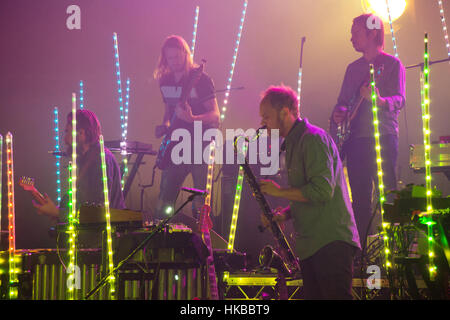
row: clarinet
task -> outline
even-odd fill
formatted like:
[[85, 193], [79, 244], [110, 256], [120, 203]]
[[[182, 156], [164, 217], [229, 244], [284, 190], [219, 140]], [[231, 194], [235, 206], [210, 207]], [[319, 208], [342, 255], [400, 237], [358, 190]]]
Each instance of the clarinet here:
[[[250, 187], [253, 195], [258, 203], [264, 215], [270, 222], [270, 228], [278, 246], [277, 248], [290, 275], [293, 275], [300, 270], [299, 262], [278, 223], [272, 220], [274, 216], [272, 209], [261, 191], [260, 187], [249, 165], [247, 156], [244, 156], [244, 164], [241, 164], [245, 175], [245, 179]], [[257, 134], [255, 139], [258, 138], [260, 130], [265, 129], [265, 127], [262, 127], [257, 130]], [[235, 148], [237, 148], [237, 136], [235, 139]]]

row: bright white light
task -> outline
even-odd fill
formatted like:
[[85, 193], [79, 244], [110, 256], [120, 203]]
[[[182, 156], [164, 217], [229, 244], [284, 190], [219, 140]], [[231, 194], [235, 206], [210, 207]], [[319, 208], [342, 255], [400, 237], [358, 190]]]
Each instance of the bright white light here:
[[373, 13], [381, 18], [385, 22], [389, 22], [389, 19], [387, 7], [387, 2], [389, 5], [389, 12], [391, 16], [392, 21], [394, 21], [400, 17], [404, 12], [406, 8], [406, 0], [362, 0], [362, 4], [365, 11], [368, 12]]

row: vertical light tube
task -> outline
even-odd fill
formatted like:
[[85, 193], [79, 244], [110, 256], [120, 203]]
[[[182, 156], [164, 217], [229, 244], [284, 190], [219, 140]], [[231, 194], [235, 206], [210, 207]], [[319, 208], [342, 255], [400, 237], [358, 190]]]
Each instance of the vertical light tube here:
[[434, 280], [437, 272], [437, 268], [434, 262], [434, 236], [433, 227], [434, 223], [432, 214], [433, 210], [432, 203], [432, 188], [431, 181], [432, 183], [431, 166], [431, 150], [430, 111], [430, 93], [429, 95], [430, 84], [429, 75], [430, 77], [429, 58], [428, 34], [425, 32], [424, 41], [424, 56], [423, 83], [422, 106], [423, 135], [424, 139], [424, 149], [425, 171], [426, 198], [427, 204], [426, 212], [429, 214], [426, 222], [428, 235], [429, 274], [431, 279]]
[[[74, 279], [74, 274], [77, 263], [77, 244], [78, 228], [77, 205], [77, 138], [76, 104], [76, 94], [72, 92], [72, 158], [69, 167], [69, 193], [70, 199], [68, 220], [69, 226], [68, 234], [69, 236], [69, 248], [68, 252], [69, 258], [69, 266], [68, 264], [69, 274], [68, 279], [70, 280]], [[73, 285], [68, 285], [67, 287], [69, 300], [74, 300], [77, 296]]]
[[123, 100], [122, 87], [120, 67], [120, 62], [118, 44], [118, 38], [117, 33], [114, 32], [113, 35], [114, 55], [115, 59], [116, 77], [117, 81], [119, 106], [121, 126], [121, 131], [122, 131], [120, 147], [124, 169], [121, 182], [122, 186], [122, 191], [125, 183], [124, 181], [125, 175], [125, 171], [127, 171], [127, 156], [126, 150], [127, 144], [126, 142], [127, 138], [127, 130], [126, 126], [127, 122], [126, 119], [127, 115], [125, 113]]
[[80, 87], [79, 94], [80, 92], [80, 97], [79, 101], [80, 99], [79, 105], [80, 103], [80, 109], [83, 109], [84, 107], [84, 84], [82, 80], [80, 82]]
[[208, 166], [207, 173], [207, 177], [206, 190], [208, 193], [205, 199], [205, 204], [209, 206], [210, 206], [211, 202], [211, 196], [213, 180], [214, 163], [215, 159], [215, 140], [212, 140], [210, 144], [210, 153]]
[[106, 225], [107, 241], [108, 263], [109, 272], [111, 273], [109, 277], [110, 291], [110, 299], [114, 301], [115, 295], [115, 277], [113, 272], [114, 268], [113, 253], [111, 228], [110, 209], [109, 202], [108, 179], [106, 169], [106, 167], [104, 141], [103, 135], [100, 135], [100, 150], [101, 156], [102, 176], [104, 199], [105, 217]]
[[440, 17], [442, 25], [442, 27], [444, 35], [444, 39], [446, 46], [448, 55], [450, 58], [450, 48], [448, 32], [445, 18], [442, 0], [438, 0], [438, 2], [440, 13]]
[[390, 260], [390, 253], [389, 240], [387, 230], [389, 224], [384, 221], [384, 210], [383, 205], [385, 201], [385, 194], [383, 180], [382, 160], [381, 153], [379, 123], [377, 101], [376, 85], [375, 80], [374, 68], [373, 64], [370, 64], [370, 80], [371, 88], [372, 108], [373, 120], [375, 143], [376, 159], [377, 169], [378, 183], [379, 197], [381, 217], [382, 222], [384, 245], [385, 249], [385, 265], [387, 272], [391, 268], [392, 264]]
[[243, 166], [239, 166], [239, 170], [237, 179], [235, 195], [233, 206], [232, 220], [231, 221], [229, 238], [228, 245], [228, 250], [233, 251], [234, 249], [234, 243], [236, 231], [238, 217], [241, 198], [242, 189], [243, 185], [244, 171], [242, 167]]
[[59, 114], [58, 107], [54, 107], [54, 121], [55, 147], [54, 151], [57, 153], [55, 158], [56, 158], [55, 162], [56, 168], [56, 185], [57, 201], [59, 207], [61, 200], [61, 161], [61, 157], [58, 153], [60, 152], [60, 146], [59, 125]]
[[14, 185], [14, 177], [13, 142], [13, 136], [9, 131], [6, 136], [6, 167], [7, 179], [8, 211], [8, 241], [9, 245], [8, 249], [9, 255], [9, 299], [16, 299], [18, 296], [18, 278], [15, 261], [16, 253], [16, 237], [15, 230], [16, 232], [15, 217], [15, 208]]
[[199, 6], [196, 6], [195, 17], [194, 24], [194, 28], [192, 41], [191, 46], [191, 57], [193, 60], [194, 56], [196, 42], [198, 25], [199, 13]]
[[297, 90], [298, 106], [300, 111], [301, 96], [301, 92], [302, 76], [302, 65], [303, 51], [303, 47], [305, 40], [306, 42], [306, 37], [302, 37], [301, 44], [300, 59], [298, 75]]
[[238, 52], [239, 47], [242, 34], [244, 22], [245, 22], [246, 13], [248, 5], [248, 0], [245, 0], [244, 5], [244, 9], [243, 9], [238, 33], [233, 54], [233, 59], [227, 82], [224, 102], [223, 103], [222, 112], [220, 117], [222, 122], [225, 118], [225, 114], [227, 110], [228, 99], [229, 97], [235, 66], [237, 58]]
[[397, 48], [396, 39], [394, 34], [393, 23], [391, 16], [390, 9], [389, 0], [386, 0], [386, 4], [388, 16], [390, 28], [391, 35], [393, 43], [394, 56], [398, 58], [398, 52]]
[[125, 110], [124, 117], [124, 121], [122, 135], [121, 150], [121, 154], [123, 158], [122, 160], [123, 162], [123, 172], [121, 180], [122, 190], [123, 190], [125, 184], [125, 180], [128, 174], [128, 161], [126, 148], [127, 144], [126, 141], [127, 141], [128, 119], [129, 104], [130, 92], [130, 79], [128, 78], [127, 77], [126, 86]]
[[[230, 230], [228, 244], [227, 248], [230, 252], [234, 252], [234, 245], [237, 226], [241, 197], [243, 185], [244, 173], [242, 166], [239, 166], [239, 168], [236, 185], [235, 195], [234, 199], [232, 217], [230, 226]], [[243, 148], [244, 156], [245, 158], [247, 148], [244, 142]], [[228, 272], [224, 272], [224, 279], [228, 278], [229, 274]]]

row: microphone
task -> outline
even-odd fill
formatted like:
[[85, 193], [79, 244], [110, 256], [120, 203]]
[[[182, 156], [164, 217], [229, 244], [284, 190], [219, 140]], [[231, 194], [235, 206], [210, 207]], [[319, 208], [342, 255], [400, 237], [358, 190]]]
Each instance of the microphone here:
[[208, 194], [208, 192], [206, 190], [202, 190], [191, 188], [182, 187], [181, 190], [197, 195], [203, 196], [207, 196]]

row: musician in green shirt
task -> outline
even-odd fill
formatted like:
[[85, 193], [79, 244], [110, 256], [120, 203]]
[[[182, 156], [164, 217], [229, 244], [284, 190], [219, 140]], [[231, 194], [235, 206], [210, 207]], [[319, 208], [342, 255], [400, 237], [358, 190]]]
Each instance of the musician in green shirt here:
[[[305, 119], [300, 118], [296, 94], [291, 88], [283, 87], [271, 87], [266, 90], [260, 103], [261, 124], [266, 126], [268, 130], [277, 129], [284, 140], [281, 149], [286, 151], [286, 162], [289, 187], [284, 189], [271, 180], [260, 180], [261, 191], [265, 194], [290, 200], [290, 205], [275, 214], [274, 220], [279, 223], [292, 218], [296, 234], [295, 251], [299, 258], [303, 280], [305, 299], [352, 299], [351, 291], [353, 268], [353, 257], [360, 247], [360, 243], [346, 184], [341, 161], [335, 144], [330, 136], [322, 129], [311, 124]], [[263, 216], [263, 223], [267, 225], [269, 221]]]

